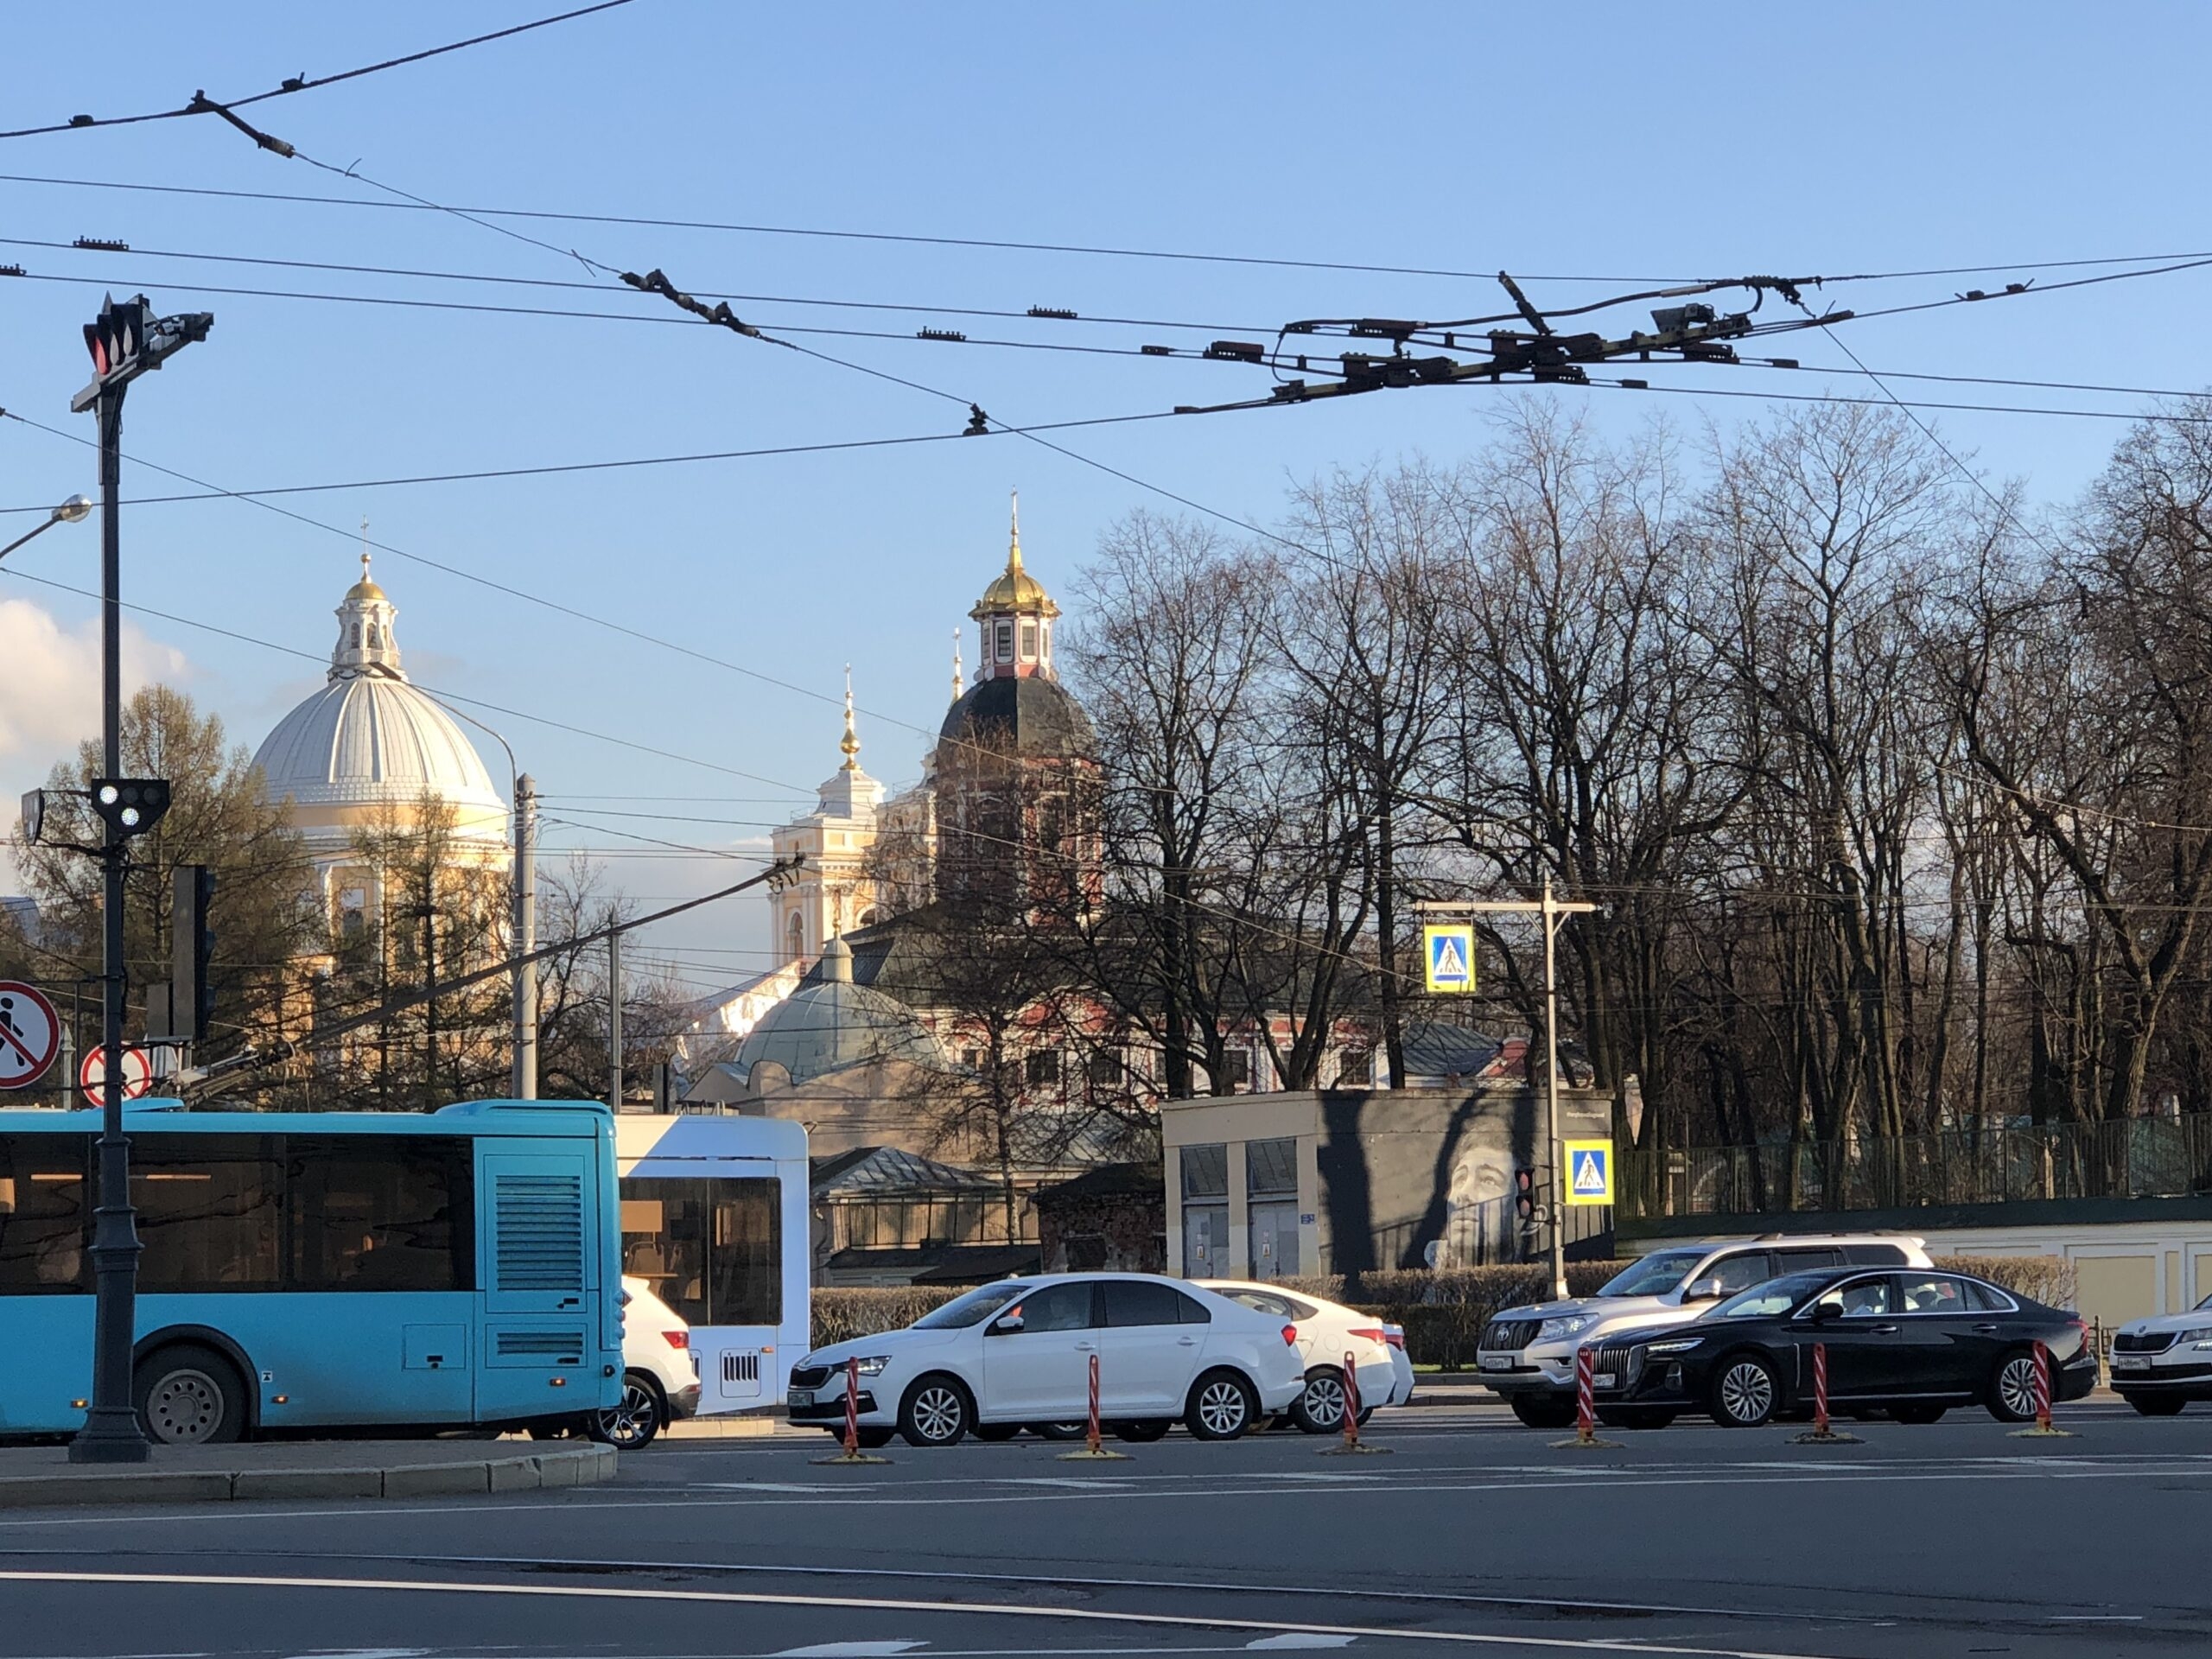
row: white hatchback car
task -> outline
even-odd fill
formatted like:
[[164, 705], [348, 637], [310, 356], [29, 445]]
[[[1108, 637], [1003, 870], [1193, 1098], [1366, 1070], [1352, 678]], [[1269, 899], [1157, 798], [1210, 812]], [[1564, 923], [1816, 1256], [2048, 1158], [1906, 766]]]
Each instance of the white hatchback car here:
[[1232, 1440], [1299, 1399], [1306, 1383], [1294, 1325], [1185, 1281], [1154, 1275], [1089, 1274], [1026, 1276], [977, 1287], [899, 1330], [826, 1346], [806, 1356], [791, 1372], [785, 1403], [790, 1421], [842, 1433], [849, 1361], [857, 1373], [857, 1422], [862, 1444], [882, 1445], [896, 1432], [916, 1446], [950, 1446], [971, 1432], [984, 1440], [1008, 1440], [1023, 1429], [1083, 1421], [1087, 1416], [1090, 1367], [1098, 1364], [1101, 1423], [1124, 1440], [1156, 1440], [1179, 1420], [1201, 1440]]
[[1244, 1306], [1297, 1325], [1300, 1360], [1306, 1369], [1306, 1389], [1290, 1408], [1290, 1416], [1299, 1427], [1310, 1434], [1341, 1432], [1345, 1400], [1342, 1363], [1348, 1353], [1353, 1357], [1363, 1421], [1379, 1406], [1407, 1404], [1412, 1398], [1414, 1379], [1402, 1328], [1382, 1322], [1354, 1308], [1294, 1294], [1262, 1282], [1207, 1280], [1194, 1281]]

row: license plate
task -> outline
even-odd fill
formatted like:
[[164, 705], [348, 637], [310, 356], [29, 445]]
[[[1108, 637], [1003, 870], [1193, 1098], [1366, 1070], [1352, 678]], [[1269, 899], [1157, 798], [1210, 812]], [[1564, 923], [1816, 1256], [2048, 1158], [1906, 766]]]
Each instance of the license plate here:
[[2150, 1358], [2145, 1356], [2115, 1356], [2111, 1360], [2112, 1370], [2145, 1370], [2150, 1368]]
[[1503, 1354], [1484, 1354], [1479, 1357], [1479, 1369], [1488, 1371], [1501, 1371], [1512, 1370], [1515, 1362], [1513, 1356]]
[[816, 1395], [810, 1390], [795, 1390], [791, 1391], [788, 1395], [788, 1405], [793, 1408], [810, 1408], [814, 1402]]

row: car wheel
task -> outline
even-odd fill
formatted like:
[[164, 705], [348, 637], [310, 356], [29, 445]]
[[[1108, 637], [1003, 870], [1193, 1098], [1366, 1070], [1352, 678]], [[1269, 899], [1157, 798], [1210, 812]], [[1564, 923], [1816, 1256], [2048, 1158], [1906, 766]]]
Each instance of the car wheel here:
[[1111, 1431], [1117, 1439], [1132, 1443], [1150, 1443], [1162, 1439], [1173, 1426], [1170, 1420], [1139, 1420], [1116, 1422], [1111, 1426]]
[[2002, 1422], [2029, 1422], [2036, 1418], [2036, 1362], [2031, 1350], [2019, 1349], [2001, 1357], [1993, 1372], [1988, 1390], [1986, 1403], [1991, 1414]]
[[1217, 1370], [1202, 1376], [1191, 1391], [1186, 1409], [1185, 1425], [1195, 1438], [1218, 1442], [1239, 1438], [1251, 1428], [1259, 1414], [1260, 1402], [1251, 1385], [1236, 1372]]
[[1754, 1353], [1740, 1353], [1724, 1361], [1711, 1385], [1711, 1414], [1715, 1421], [1724, 1427], [1751, 1428], [1763, 1426], [1772, 1417], [1779, 1403], [1777, 1381], [1772, 1366]]
[[1033, 1423], [1027, 1426], [1030, 1431], [1043, 1439], [1056, 1441], [1071, 1441], [1087, 1439], [1088, 1422], [1061, 1422], [1058, 1423]]
[[642, 1450], [657, 1438], [667, 1415], [656, 1382], [642, 1371], [630, 1370], [625, 1373], [623, 1392], [617, 1405], [593, 1414], [586, 1423], [588, 1439], [625, 1451]]
[[1305, 1389], [1290, 1408], [1289, 1416], [1299, 1429], [1309, 1434], [1328, 1434], [1342, 1431], [1345, 1406], [1345, 1394], [1342, 1371], [1328, 1367], [1318, 1367], [1307, 1373]]
[[230, 1362], [213, 1350], [200, 1345], [182, 1344], [164, 1348], [138, 1365], [134, 1379], [134, 1402], [147, 1439], [162, 1445], [198, 1445], [236, 1442], [244, 1437], [248, 1413], [245, 1389]]
[[978, 1440], [988, 1443], [1000, 1443], [1012, 1440], [1020, 1433], [1023, 1426], [1019, 1423], [976, 1423], [970, 1431]]
[[2132, 1393], [2122, 1395], [2138, 1414], [2148, 1417], [2168, 1417], [2181, 1414], [2187, 1403], [2186, 1398], [2171, 1395], [2146, 1395]]
[[940, 1373], [926, 1375], [909, 1388], [899, 1408], [898, 1431], [908, 1445], [922, 1448], [953, 1446], [966, 1435], [974, 1415], [965, 1389], [952, 1376]]
[[1888, 1416], [1900, 1424], [1927, 1425], [1940, 1421], [1948, 1408], [1942, 1404], [1924, 1403], [1909, 1403], [1893, 1406], [1888, 1408]]
[[1556, 1400], [1539, 1395], [1523, 1394], [1513, 1395], [1510, 1406], [1516, 1419], [1525, 1426], [1534, 1428], [1549, 1430], [1564, 1428], [1573, 1424], [1578, 1414], [1573, 1400]]
[[1599, 1408], [1596, 1414], [1600, 1421], [1609, 1427], [1632, 1431], [1646, 1431], [1663, 1429], [1672, 1425], [1678, 1414], [1675, 1411], [1656, 1407], [1613, 1407]]

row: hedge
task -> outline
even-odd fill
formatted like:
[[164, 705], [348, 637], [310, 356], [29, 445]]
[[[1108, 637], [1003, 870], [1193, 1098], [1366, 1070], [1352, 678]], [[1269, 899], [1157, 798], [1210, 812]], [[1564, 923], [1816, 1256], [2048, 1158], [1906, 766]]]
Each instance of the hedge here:
[[[1454, 1370], [1473, 1364], [1481, 1329], [1499, 1309], [1549, 1300], [1548, 1269], [1542, 1262], [1434, 1270], [1389, 1268], [1351, 1276], [1295, 1276], [1278, 1281], [1285, 1290], [1350, 1305], [1406, 1329], [1408, 1356], [1416, 1363]], [[817, 1347], [906, 1325], [963, 1292], [960, 1288], [933, 1287], [817, 1287], [812, 1293], [810, 1346]], [[2074, 1265], [2056, 1256], [1956, 1256], [1934, 1257], [1937, 1268], [1980, 1277], [2048, 1306], [2071, 1307], [2076, 1291]], [[1630, 1263], [1607, 1261], [1568, 1262], [1567, 1274], [1570, 1295], [1589, 1295]]]

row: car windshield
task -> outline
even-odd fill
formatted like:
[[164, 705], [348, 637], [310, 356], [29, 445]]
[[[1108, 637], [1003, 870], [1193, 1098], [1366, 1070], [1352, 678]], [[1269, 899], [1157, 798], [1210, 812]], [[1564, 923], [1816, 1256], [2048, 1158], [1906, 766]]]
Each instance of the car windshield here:
[[913, 1322], [912, 1328], [929, 1330], [971, 1328], [1027, 1293], [1031, 1287], [1026, 1283], [999, 1283], [980, 1287], [936, 1309]]
[[1718, 1305], [1703, 1317], [1713, 1319], [1768, 1317], [1785, 1313], [1834, 1281], [1834, 1272], [1820, 1271], [1786, 1275], [1767, 1281]]
[[1596, 1294], [1602, 1297], [1663, 1295], [1679, 1287], [1693, 1268], [1707, 1255], [1704, 1250], [1672, 1250], [1651, 1253], [1605, 1283]]

